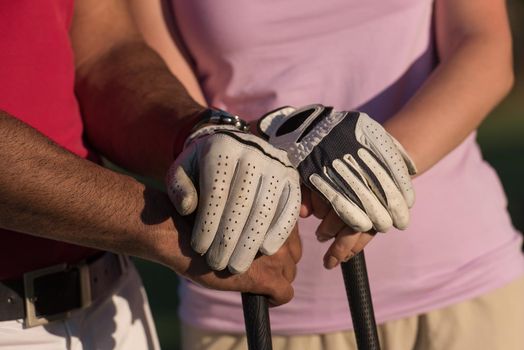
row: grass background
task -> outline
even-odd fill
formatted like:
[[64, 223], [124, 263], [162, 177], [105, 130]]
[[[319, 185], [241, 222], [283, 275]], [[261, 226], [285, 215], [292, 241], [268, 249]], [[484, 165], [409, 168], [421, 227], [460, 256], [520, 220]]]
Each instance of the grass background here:
[[[492, 112], [479, 129], [478, 140], [481, 145], [485, 159], [495, 167], [502, 181], [509, 201], [509, 208], [514, 224], [520, 231], [524, 231], [524, 69], [522, 60], [524, 56], [524, 0], [515, 0], [508, 3], [514, 38], [515, 52], [515, 66], [517, 78], [515, 87], [509, 96]], [[143, 260], [135, 259], [136, 263], [148, 292], [150, 304], [155, 320], [161, 344], [163, 349], [179, 349], [180, 330], [177, 315], [177, 278], [169, 269]]]

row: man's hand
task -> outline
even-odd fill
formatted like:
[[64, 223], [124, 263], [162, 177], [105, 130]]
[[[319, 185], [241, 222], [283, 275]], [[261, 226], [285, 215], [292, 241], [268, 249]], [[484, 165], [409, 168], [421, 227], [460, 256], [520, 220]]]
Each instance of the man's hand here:
[[[294, 293], [291, 283], [296, 277], [296, 265], [301, 258], [302, 250], [297, 227], [295, 226], [285, 243], [276, 253], [271, 256], [260, 255], [253, 262], [244, 274], [232, 274], [227, 271], [211, 271], [205, 261], [190, 248], [188, 242], [179, 245], [187, 248], [182, 252], [186, 257], [183, 267], [177, 266], [176, 271], [183, 276], [205, 287], [220, 290], [246, 292], [268, 296], [271, 305], [276, 306], [289, 302], [292, 298]], [[180, 235], [178, 240], [189, 240], [187, 236]]]
[[300, 197], [299, 176], [288, 160], [285, 152], [275, 148], [262, 139], [240, 131], [231, 126], [208, 126], [198, 130], [190, 136], [185, 149], [172, 166], [167, 177], [167, 185], [168, 193], [178, 212], [182, 215], [190, 215], [197, 209], [191, 244], [195, 251], [206, 256], [210, 267], [215, 270], [222, 270], [227, 266], [232, 273], [241, 273], [247, 270], [259, 250], [266, 255], [274, 254], [286, 240], [297, 220], [300, 207]]

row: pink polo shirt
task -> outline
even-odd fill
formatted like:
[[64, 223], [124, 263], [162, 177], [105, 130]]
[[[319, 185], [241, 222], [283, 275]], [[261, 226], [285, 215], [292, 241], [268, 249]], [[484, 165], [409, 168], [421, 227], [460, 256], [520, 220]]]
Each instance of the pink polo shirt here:
[[[432, 0], [328, 0], [320, 1], [286, 0], [277, 1], [209, 0], [193, 1], [173, 0], [176, 18], [183, 37], [196, 63], [197, 74], [209, 103], [253, 120], [267, 111], [282, 105], [299, 106], [318, 102], [341, 109], [361, 109], [380, 121], [386, 120], [402, 107], [427, 78], [437, 63], [432, 27]], [[395, 231], [376, 237], [366, 250], [370, 280], [377, 319], [381, 322], [421, 313], [480, 295], [508, 283], [524, 273], [524, 259], [520, 249], [523, 238], [512, 226], [506, 210], [506, 200], [496, 173], [483, 159], [473, 132], [463, 143], [414, 183], [417, 197], [409, 229], [402, 232]], [[272, 329], [275, 334], [298, 334], [336, 331], [352, 327], [340, 269], [328, 271], [322, 267], [322, 257], [329, 244], [316, 242], [314, 231], [319, 222], [312, 218], [300, 221], [303, 254], [295, 284], [295, 298], [288, 304], [271, 310]], [[186, 323], [209, 330], [243, 332], [243, 321], [239, 294], [208, 290], [184, 281], [181, 286], [181, 317]]]

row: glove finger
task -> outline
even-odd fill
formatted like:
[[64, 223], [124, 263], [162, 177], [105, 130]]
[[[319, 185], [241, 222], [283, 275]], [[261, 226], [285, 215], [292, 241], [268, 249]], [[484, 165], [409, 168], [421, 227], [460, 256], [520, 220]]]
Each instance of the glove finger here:
[[391, 135], [389, 135], [390, 138], [397, 148], [406, 164], [407, 167], [410, 175], [415, 176], [418, 172], [418, 171], [414, 162], [409, 155], [405, 149], [402, 145], [396, 138]]
[[367, 182], [358, 169], [352, 164], [356, 161], [349, 155], [344, 157], [344, 161], [337, 159], [333, 161], [333, 167], [340, 176], [354, 192], [358, 198], [362, 207], [372, 222], [375, 229], [380, 232], [385, 232], [389, 230], [393, 224], [392, 220], [388, 212], [367, 184]]
[[198, 193], [195, 187], [196, 176], [198, 176], [198, 171], [196, 166], [194, 165], [198, 148], [194, 146], [184, 150], [170, 167], [168, 170], [166, 177], [166, 187], [167, 193], [177, 212], [181, 215], [188, 215], [194, 212], [198, 204]]
[[385, 150], [381, 153], [383, 157], [382, 161], [387, 165], [394, 180], [409, 207], [413, 205], [415, 199], [411, 181], [410, 171], [401, 152], [395, 144], [392, 138], [388, 135], [390, 137], [384, 138], [383, 142]]
[[260, 185], [261, 178], [259, 174], [256, 174], [250, 163], [249, 163], [240, 165], [236, 173], [237, 174], [231, 187], [220, 223], [212, 244], [207, 253], [207, 261], [210, 267], [215, 270], [223, 270], [227, 265], [251, 212], [256, 194]]
[[286, 184], [279, 201], [273, 221], [270, 225], [268, 232], [260, 249], [261, 252], [266, 255], [272, 255], [284, 244], [289, 235], [292, 231], [297, 221], [300, 209], [301, 193], [298, 178], [296, 181]]
[[[396, 184], [391, 177], [390, 173], [383, 167], [367, 149], [362, 148], [357, 151], [358, 155], [373, 174], [379, 182], [380, 187], [383, 192], [386, 207], [393, 221], [393, 225], [400, 230], [407, 228], [409, 221], [409, 209], [407, 203]], [[382, 195], [381, 191], [374, 185], [375, 181], [371, 178], [367, 172], [363, 171], [361, 173], [365, 176], [371, 189], [374, 191], [377, 196], [381, 197]]]
[[[408, 170], [409, 175], [413, 176], [417, 174], [417, 169], [415, 164], [402, 145], [391, 135], [389, 135], [393, 143], [396, 147], [400, 154]], [[415, 201], [415, 192], [413, 189], [411, 179], [399, 182], [401, 191], [405, 198], [409, 208], [411, 208]]]
[[234, 155], [230, 156], [220, 152], [221, 146], [217, 152], [217, 148], [204, 152], [205, 156], [200, 161], [200, 204], [199, 204], [192, 235], [191, 244], [194, 250], [201, 254], [205, 254], [213, 241], [221, 219], [226, 203], [232, 180], [237, 169], [237, 161], [238, 157]]
[[395, 143], [387, 131], [378, 123], [365, 114], [361, 112], [358, 122], [357, 130], [362, 130], [358, 137], [359, 141], [365, 145], [387, 166], [390, 173], [409, 207], [413, 206], [414, 200], [414, 193], [411, 182], [411, 170], [415, 170], [413, 162], [409, 158], [409, 164], [405, 159], [402, 153], [401, 149], [403, 150], [402, 146], [398, 147], [399, 143]]
[[277, 175], [273, 177], [262, 177], [254, 200], [253, 205], [245, 226], [241, 234], [237, 245], [234, 250], [228, 265], [230, 272], [235, 273], [242, 273], [248, 269], [256, 255], [267, 233], [269, 227], [274, 217], [278, 201], [282, 193], [284, 187]]
[[332, 185], [331, 185], [318, 174], [312, 174], [309, 179], [312, 184], [330, 203], [337, 214], [345, 223], [356, 231], [359, 232], [369, 231], [373, 225], [368, 216], [356, 204], [346, 198], [334, 189]]
[[180, 215], [185, 216], [194, 212], [198, 203], [198, 195], [193, 182], [186, 172], [182, 165], [175, 164], [168, 170], [167, 181], [167, 192], [171, 201]]

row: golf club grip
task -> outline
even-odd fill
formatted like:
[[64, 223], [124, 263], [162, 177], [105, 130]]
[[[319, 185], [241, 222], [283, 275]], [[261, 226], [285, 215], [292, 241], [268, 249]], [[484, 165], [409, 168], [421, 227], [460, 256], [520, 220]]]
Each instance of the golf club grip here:
[[380, 350], [380, 346], [374, 314], [366, 266], [365, 261], [364, 252], [362, 251], [346, 262], [341, 264], [342, 271], [353, 324], [356, 338], [358, 350]]
[[242, 299], [243, 309], [248, 345], [248, 350], [272, 350], [271, 332], [270, 325], [267, 297], [250, 293], [242, 293]]

